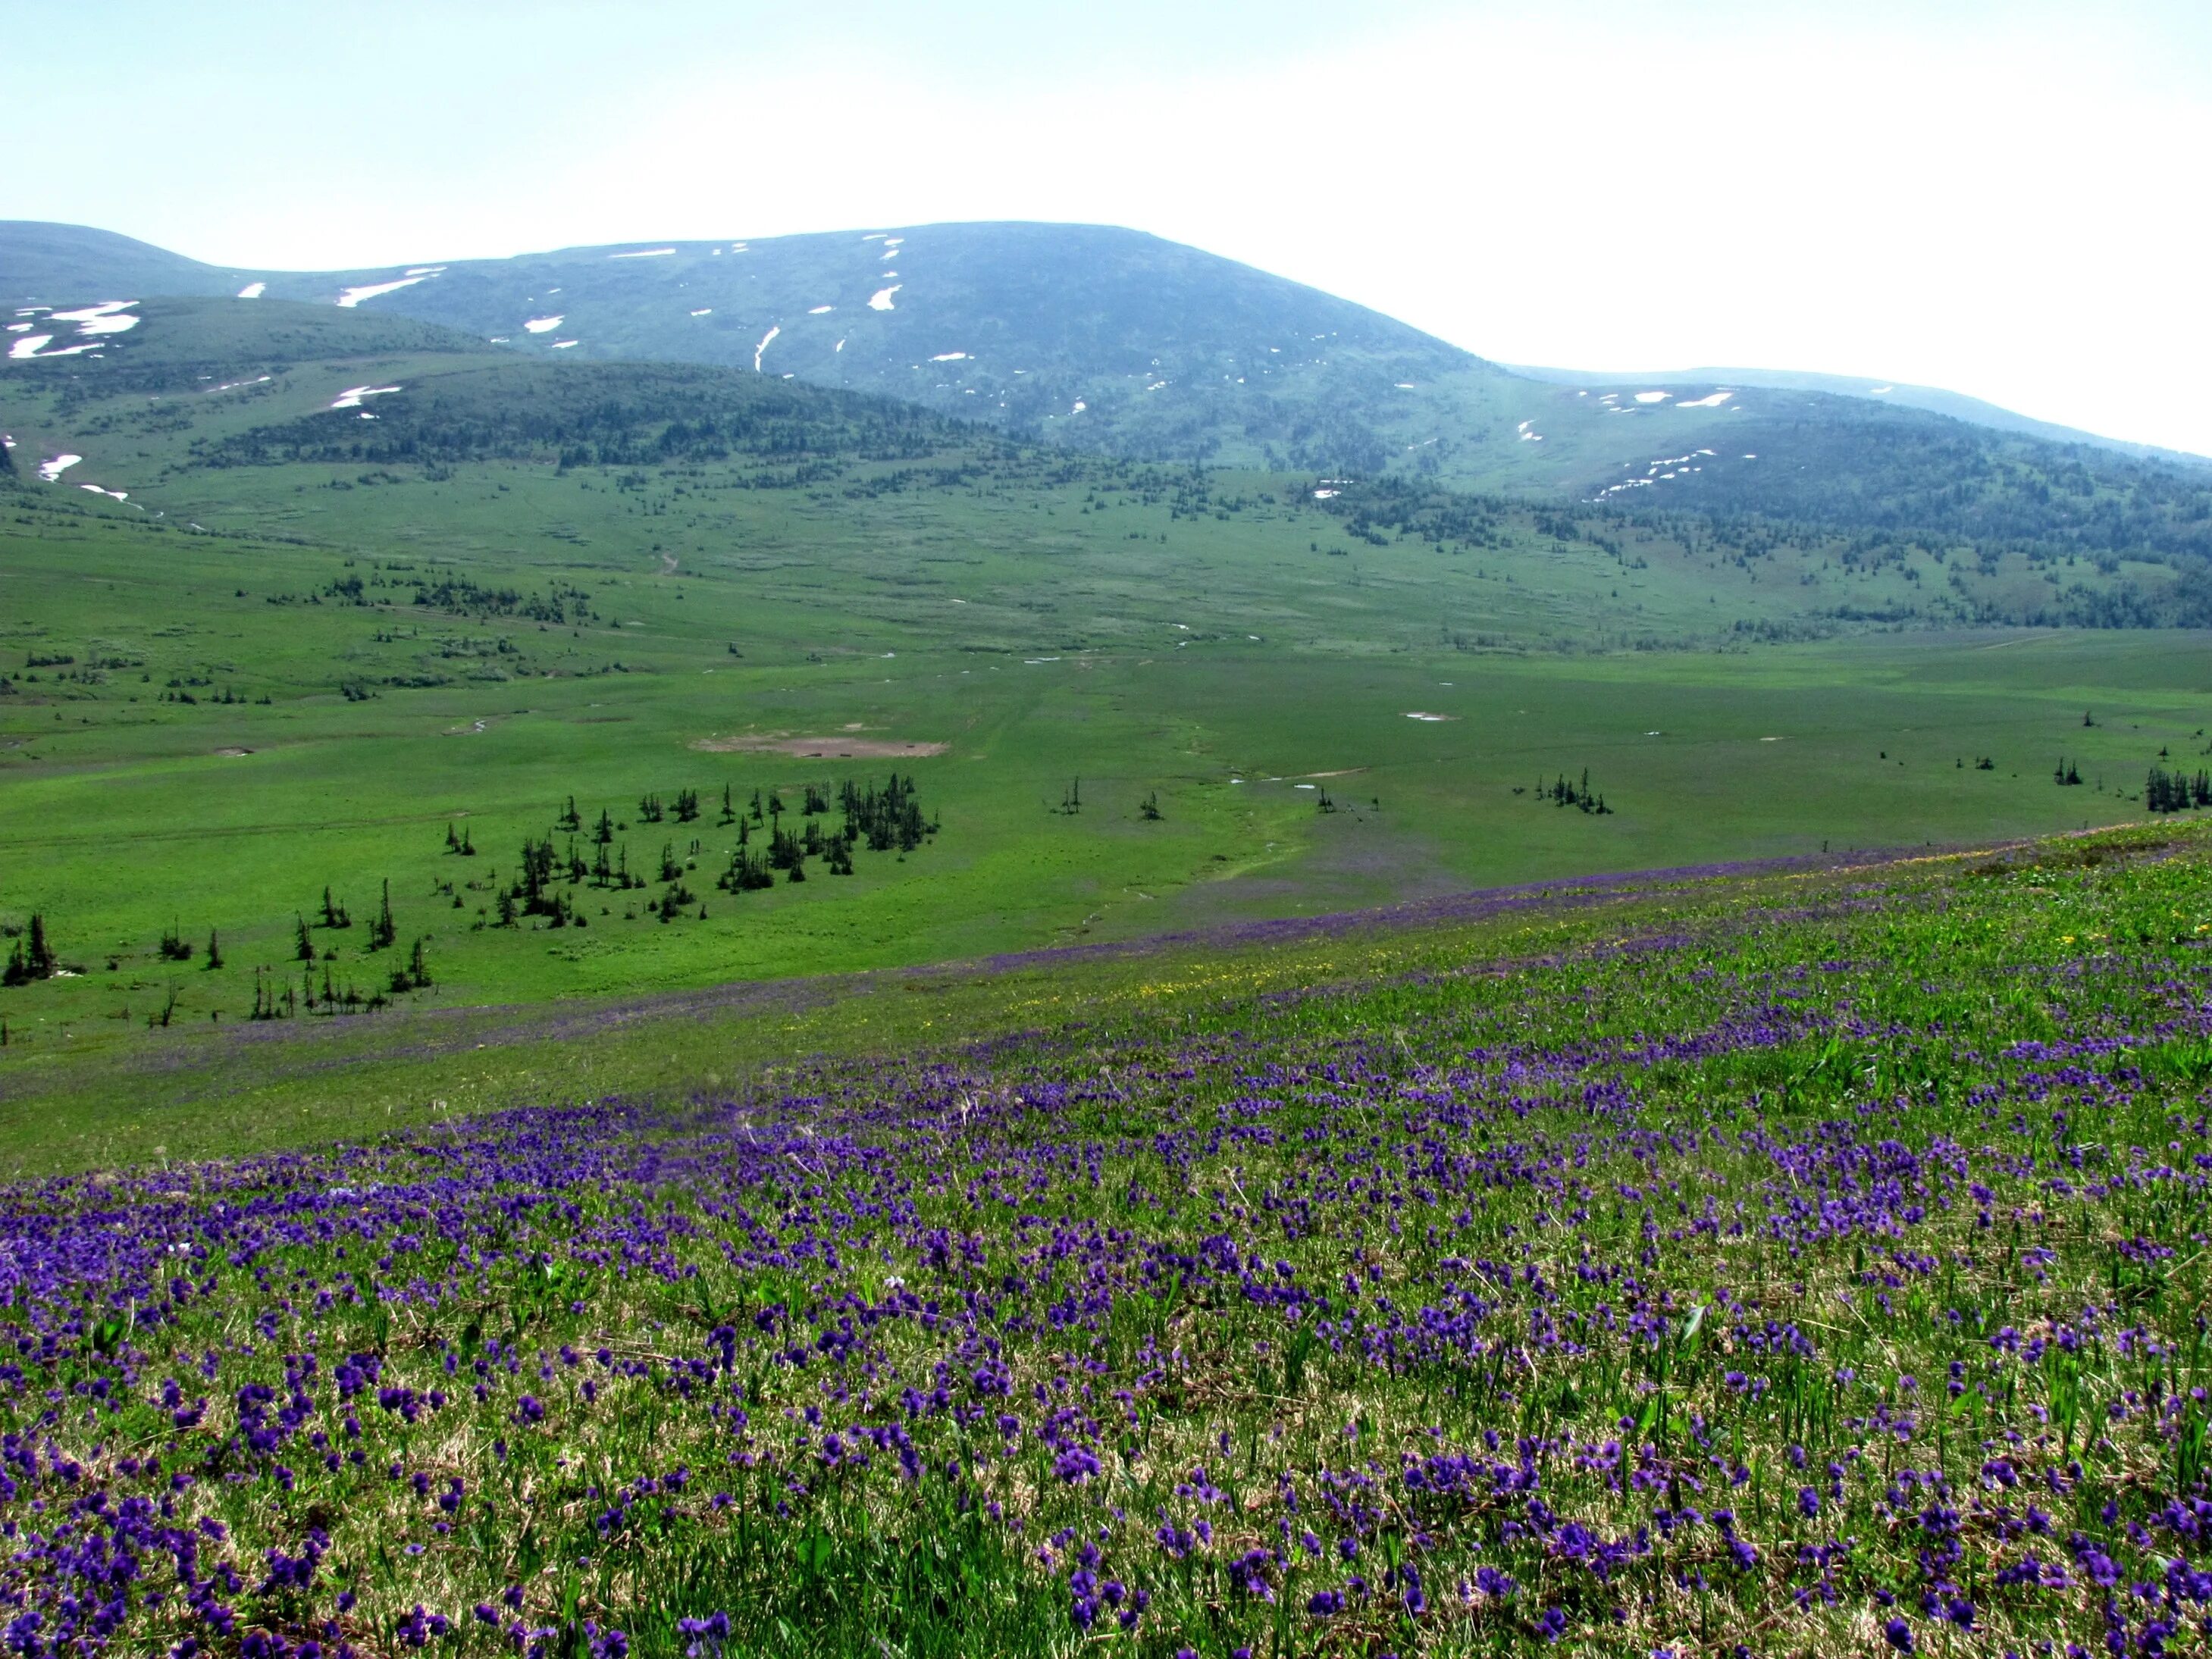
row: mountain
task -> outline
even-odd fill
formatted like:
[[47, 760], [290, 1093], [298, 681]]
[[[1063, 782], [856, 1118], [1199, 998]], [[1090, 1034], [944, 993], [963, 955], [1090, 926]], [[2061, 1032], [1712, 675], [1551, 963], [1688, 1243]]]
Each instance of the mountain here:
[[[103, 350], [107, 325], [82, 308], [165, 287], [437, 325], [515, 356], [550, 361], [686, 362], [904, 401], [1037, 442], [1122, 456], [1370, 478], [1395, 472], [1443, 487], [1623, 510], [1740, 515], [1939, 547], [1986, 538], [2074, 555], [2212, 557], [2212, 472], [1816, 388], [1751, 386], [1735, 377], [1676, 383], [1560, 384], [1520, 375], [1364, 307], [1234, 262], [1125, 228], [1028, 223], [953, 224], [779, 238], [578, 248], [504, 258], [320, 273], [221, 270], [96, 231], [23, 223], [0, 226], [0, 291], [18, 298], [18, 345], [47, 336], [41, 354]], [[78, 335], [41, 327], [58, 305]]]

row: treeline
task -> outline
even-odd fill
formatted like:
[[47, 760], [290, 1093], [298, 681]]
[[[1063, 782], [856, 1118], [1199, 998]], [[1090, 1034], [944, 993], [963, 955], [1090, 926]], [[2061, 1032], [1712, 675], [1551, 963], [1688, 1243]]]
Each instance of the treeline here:
[[1609, 815], [1612, 811], [1602, 793], [1593, 790], [1588, 769], [1583, 769], [1578, 783], [1562, 774], [1556, 775], [1553, 782], [1547, 786], [1539, 778], [1535, 786], [1534, 799], [1539, 802], [1547, 802], [1559, 808], [1576, 808], [1588, 815]]
[[[561, 624], [598, 620], [590, 606], [591, 592], [574, 584], [556, 579], [548, 592], [526, 592], [509, 587], [485, 587], [467, 578], [447, 575], [416, 577], [411, 581], [413, 606], [478, 620], [514, 619]], [[332, 579], [321, 591], [321, 595], [346, 605], [366, 606], [403, 602], [395, 598], [379, 599], [371, 591], [380, 586], [402, 586], [351, 574]]]
[[2193, 775], [2154, 765], [2148, 771], [2143, 799], [2147, 810], [2154, 813], [2169, 813], [2212, 805], [2212, 775], [2201, 769]]
[[[1298, 492], [1299, 500], [1339, 523], [1346, 535], [1376, 546], [1387, 545], [1394, 536], [1412, 536], [1447, 551], [1495, 550], [1507, 545], [1504, 532], [1511, 520], [1528, 511], [1499, 497], [1452, 490], [1419, 478], [1387, 473], [1381, 477], [1356, 479], [1316, 477], [1312, 485]], [[1538, 530], [1563, 540], [1575, 539], [1577, 532], [1571, 519], [1545, 512], [1537, 521]]]
[[910, 462], [986, 439], [978, 430], [912, 404], [712, 368], [657, 364], [501, 363], [436, 377], [379, 400], [374, 423], [333, 418], [329, 411], [194, 445], [195, 459], [211, 467], [292, 463], [442, 464], [497, 459], [550, 461], [562, 467], [662, 465], [748, 458], [781, 463], [811, 457]]
[[[741, 805], [726, 784], [721, 791], [714, 827], [736, 831], [715, 887], [735, 895], [806, 880], [811, 861], [833, 877], [855, 874], [855, 853], [895, 854], [902, 859], [939, 835], [940, 822], [923, 813], [915, 779], [893, 774], [881, 785], [848, 779], [833, 790], [826, 784], [804, 784], [794, 807], [778, 789], [757, 790]], [[673, 840], [664, 842], [655, 860], [634, 865], [623, 834], [632, 826], [604, 807], [588, 824], [572, 795], [546, 836], [525, 837], [514, 878], [494, 885], [493, 904], [479, 914], [477, 927], [514, 928], [528, 921], [552, 928], [589, 927], [589, 915], [577, 901], [583, 889], [613, 893], [652, 892], [642, 910], [666, 923], [692, 912], [704, 921], [708, 909], [689, 884], [705, 848], [696, 836], [681, 852]], [[666, 798], [652, 792], [639, 799], [635, 817], [641, 824], [698, 823], [708, 810], [698, 791], [684, 787]], [[469, 829], [447, 826], [445, 853], [465, 859], [478, 856]]]

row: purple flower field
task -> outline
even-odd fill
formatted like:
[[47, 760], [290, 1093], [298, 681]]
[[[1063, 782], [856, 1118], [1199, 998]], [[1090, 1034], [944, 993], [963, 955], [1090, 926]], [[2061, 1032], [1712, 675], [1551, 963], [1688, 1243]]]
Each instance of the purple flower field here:
[[13, 1654], [2201, 1654], [2212, 1645], [2212, 1354], [2207, 1354], [2212, 896], [2202, 854], [2181, 850], [1808, 878], [1786, 907], [1701, 898], [1649, 929], [1561, 959], [1257, 1000], [1121, 1028], [1036, 1032], [891, 1063], [821, 1065], [787, 1096], [666, 1109], [601, 1101], [243, 1163], [88, 1175], [1, 1191], [0, 1645]]

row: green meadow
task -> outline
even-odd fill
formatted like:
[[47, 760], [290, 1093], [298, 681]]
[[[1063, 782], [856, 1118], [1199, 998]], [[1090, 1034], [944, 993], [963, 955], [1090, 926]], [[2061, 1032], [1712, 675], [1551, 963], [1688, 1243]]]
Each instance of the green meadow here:
[[[471, 1008], [618, 1000], [735, 982], [854, 974], [1381, 906], [1509, 884], [1743, 860], [1960, 844], [2140, 818], [2148, 768], [2197, 769], [2210, 723], [2201, 635], [1962, 626], [2006, 587], [2054, 580], [2042, 561], [1882, 549], [1808, 532], [1753, 542], [1699, 520], [1583, 515], [1504, 500], [1353, 501], [1329, 481], [1039, 453], [917, 412], [712, 371], [514, 363], [419, 325], [271, 307], [292, 333], [238, 337], [242, 308], [159, 302], [128, 370], [84, 362], [0, 383], [15, 481], [0, 497], [0, 920], [15, 942], [39, 915], [61, 973], [0, 994], [17, 1099], [78, 1088], [112, 1057], [276, 1012], [289, 1026]], [[747, 891], [717, 884], [737, 853], [762, 854], [776, 827], [837, 830], [801, 801], [886, 784], [909, 779], [932, 834]], [[561, 915], [514, 914], [526, 842], [544, 841], [562, 864]], [[603, 856], [633, 880], [568, 877]], [[49, 483], [34, 468], [61, 453], [82, 457]], [[387, 891], [392, 942], [371, 948]], [[325, 891], [352, 926], [323, 927]]]

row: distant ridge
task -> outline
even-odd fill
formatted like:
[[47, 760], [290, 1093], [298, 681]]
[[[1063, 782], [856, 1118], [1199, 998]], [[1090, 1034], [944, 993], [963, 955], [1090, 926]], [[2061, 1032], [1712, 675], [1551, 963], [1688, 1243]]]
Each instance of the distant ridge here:
[[744, 240], [644, 241], [477, 259], [309, 273], [217, 266], [94, 228], [0, 221], [0, 296], [24, 314], [21, 341], [35, 340], [38, 308], [165, 296], [287, 301], [437, 325], [514, 355], [552, 360], [695, 363], [896, 399], [1048, 445], [1137, 458], [1359, 478], [1396, 474], [1449, 488], [1566, 502], [1741, 514], [1943, 538], [1999, 534], [2164, 548], [2180, 497], [2204, 487], [2204, 462], [2041, 422], [1953, 393], [1818, 374], [1710, 369], [1642, 379], [1500, 366], [1370, 308], [1199, 249], [1120, 227], [1016, 222], [893, 227]]
[[2083, 443], [2142, 459], [2212, 466], [2212, 458], [2107, 436], [2025, 416], [1986, 401], [1943, 389], [1814, 372], [1730, 368], [1703, 368], [1636, 374], [1513, 364], [1503, 365], [1516, 374], [1553, 384], [1589, 388], [1635, 385], [1668, 389], [1717, 386], [1819, 392], [1866, 399], [1888, 406], [1917, 409], [1984, 427], [2060, 443]]

